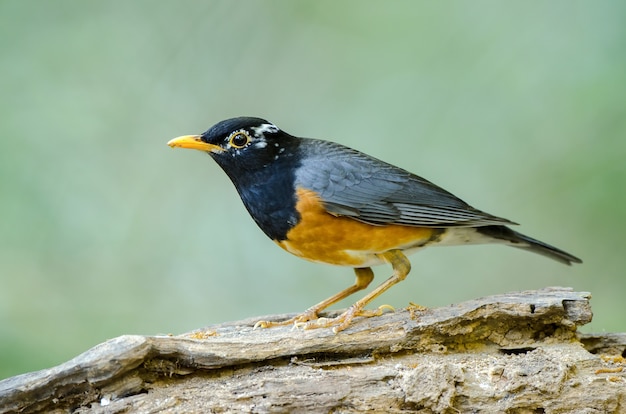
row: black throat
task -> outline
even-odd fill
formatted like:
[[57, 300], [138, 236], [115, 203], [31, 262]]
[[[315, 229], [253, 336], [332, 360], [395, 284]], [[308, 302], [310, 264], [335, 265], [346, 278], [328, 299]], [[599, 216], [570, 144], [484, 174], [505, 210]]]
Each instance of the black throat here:
[[293, 147], [283, 153], [276, 159], [263, 166], [244, 172], [229, 161], [217, 156], [213, 157], [230, 178], [237, 190], [246, 208], [254, 220], [264, 233], [273, 240], [280, 241], [285, 240], [290, 229], [298, 223], [300, 216], [296, 209], [295, 171], [300, 164], [297, 148]]

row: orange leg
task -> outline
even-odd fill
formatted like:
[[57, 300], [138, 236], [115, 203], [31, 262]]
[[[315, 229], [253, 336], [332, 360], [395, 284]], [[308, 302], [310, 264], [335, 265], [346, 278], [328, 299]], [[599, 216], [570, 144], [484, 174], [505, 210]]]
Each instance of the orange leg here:
[[354, 285], [349, 287], [329, 298], [311, 307], [301, 314], [287, 320], [278, 322], [266, 321], [260, 321], [255, 324], [255, 328], [261, 327], [266, 328], [277, 326], [283, 326], [293, 324], [299, 325], [316, 319], [321, 311], [358, 291], [365, 289], [370, 284], [374, 277], [374, 274], [371, 268], [355, 268], [356, 279]]
[[306, 323], [303, 327], [305, 329], [321, 328], [334, 326], [333, 331], [336, 333], [346, 329], [350, 324], [354, 317], [361, 316], [368, 317], [381, 315], [384, 308], [389, 307], [388, 305], [384, 305], [374, 311], [369, 311], [364, 309], [370, 302], [379, 296], [391, 287], [404, 280], [410, 271], [411, 267], [409, 260], [400, 250], [391, 250], [379, 255], [379, 256], [393, 267], [393, 275], [367, 295], [358, 301], [343, 313], [335, 318], [323, 320], [323, 319]]
[[297, 326], [306, 329], [324, 328], [334, 326], [333, 331], [337, 333], [347, 328], [353, 319], [358, 316], [369, 317], [381, 315], [384, 308], [392, 308], [386, 304], [373, 311], [364, 309], [368, 304], [391, 287], [405, 279], [411, 268], [408, 258], [399, 250], [391, 250], [378, 256], [391, 265], [393, 269], [393, 275], [367, 295], [358, 301], [343, 313], [334, 318], [317, 318], [318, 313], [329, 306], [354, 293], [367, 287], [373, 279], [373, 273], [371, 268], [361, 268], [355, 269], [356, 281], [354, 285], [326, 300], [310, 308], [302, 314], [288, 320], [280, 322], [268, 322], [262, 321], [256, 323], [255, 327], [269, 327], [289, 324], [293, 323]]

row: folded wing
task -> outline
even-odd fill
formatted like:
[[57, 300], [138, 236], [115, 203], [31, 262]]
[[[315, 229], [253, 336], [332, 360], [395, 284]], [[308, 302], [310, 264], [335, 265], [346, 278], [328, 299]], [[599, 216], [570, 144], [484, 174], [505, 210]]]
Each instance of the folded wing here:
[[318, 192], [328, 212], [338, 216], [345, 216], [376, 225], [393, 224], [426, 227], [477, 227], [481, 226], [515, 224], [511, 221], [488, 214], [472, 207], [454, 195], [424, 179], [409, 172], [354, 150], [335, 143], [317, 140], [311, 140], [315, 144], [306, 147], [308, 152], [297, 172], [296, 185]]

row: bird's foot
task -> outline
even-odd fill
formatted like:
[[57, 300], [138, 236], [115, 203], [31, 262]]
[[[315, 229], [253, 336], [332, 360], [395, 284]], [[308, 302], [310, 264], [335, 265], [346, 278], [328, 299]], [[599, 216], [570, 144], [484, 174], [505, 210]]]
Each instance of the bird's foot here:
[[294, 326], [303, 330], [333, 327], [333, 332], [337, 333], [347, 328], [355, 317], [368, 317], [379, 316], [383, 314], [385, 310], [396, 311], [391, 305], [382, 305], [375, 310], [369, 310], [363, 309], [356, 305], [353, 305], [344, 312], [336, 317], [332, 318], [319, 318], [311, 320], [299, 322], [299, 321], [294, 322]]
[[294, 325], [294, 328], [299, 327], [300, 324], [305, 324], [318, 319], [317, 311], [315, 308], [311, 308], [300, 314], [294, 317], [283, 321], [259, 321], [254, 325], [253, 329], [262, 328], [269, 328], [279, 326], [283, 326]]

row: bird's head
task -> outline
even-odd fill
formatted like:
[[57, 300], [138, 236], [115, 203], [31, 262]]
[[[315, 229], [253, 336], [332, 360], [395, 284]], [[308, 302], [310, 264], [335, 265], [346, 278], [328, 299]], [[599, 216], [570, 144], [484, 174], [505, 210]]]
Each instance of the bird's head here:
[[228, 175], [256, 170], [266, 167], [283, 156], [287, 157], [297, 140], [271, 123], [261, 118], [245, 117], [238, 117], [219, 122], [200, 135], [188, 135], [175, 138], [168, 142], [168, 146], [201, 150], [206, 152], [226, 171]]

